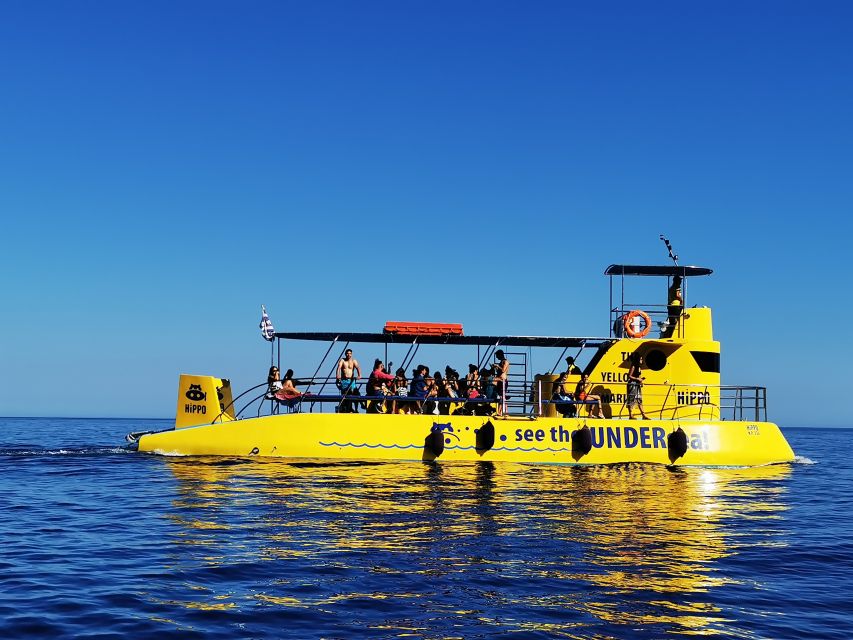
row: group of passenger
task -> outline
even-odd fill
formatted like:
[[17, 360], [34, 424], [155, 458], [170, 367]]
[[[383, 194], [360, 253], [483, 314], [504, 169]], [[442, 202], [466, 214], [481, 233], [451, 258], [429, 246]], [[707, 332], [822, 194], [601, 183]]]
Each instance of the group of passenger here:
[[[583, 374], [575, 364], [573, 357], [566, 357], [567, 369], [560, 373], [557, 379], [553, 384], [553, 392], [550, 400], [565, 418], [577, 416], [577, 404], [595, 404], [590, 410], [590, 417], [595, 418], [603, 417], [601, 397], [591, 393], [592, 385], [587, 374]], [[579, 376], [581, 377], [576, 384], [573, 391], [570, 390], [569, 376]]]
[[[413, 369], [411, 380], [407, 379], [405, 369], [399, 367], [393, 375], [386, 371], [384, 363], [379, 359], [374, 360], [373, 370], [367, 380], [366, 395], [372, 399], [362, 404], [369, 413], [420, 413], [447, 415], [451, 413], [488, 415], [495, 412], [499, 416], [509, 374], [510, 364], [503, 350], [496, 350], [495, 355], [497, 363], [481, 368], [474, 364], [469, 364], [468, 373], [464, 378], [449, 365], [444, 368], [444, 375], [437, 369], [433, 374], [426, 365], [420, 364]], [[338, 365], [336, 380], [344, 398], [340, 408], [340, 412], [357, 412], [358, 402], [346, 397], [360, 395], [356, 384], [360, 371], [356, 360], [354, 366], [348, 364], [353, 353], [348, 349]], [[343, 384], [348, 372], [350, 384]]]
[[[437, 369], [433, 374], [426, 365], [420, 364], [413, 369], [411, 380], [407, 379], [405, 369], [399, 368], [392, 375], [380, 359], [376, 359], [366, 384], [366, 395], [362, 396], [359, 384], [362, 374], [361, 366], [350, 348], [346, 349], [336, 368], [336, 385], [341, 394], [338, 413], [358, 413], [359, 407], [371, 413], [428, 413], [442, 415], [456, 413], [486, 415], [501, 414], [511, 364], [501, 349], [495, 351], [496, 363], [481, 368], [469, 363], [467, 376], [463, 377], [449, 365], [445, 367], [443, 376]], [[295, 388], [293, 377], [293, 371], [289, 369], [282, 380], [278, 367], [272, 366], [269, 371], [267, 397], [293, 406], [304, 395]]]
[[[369, 413], [421, 413], [441, 415], [457, 414], [472, 415], [501, 415], [510, 367], [510, 363], [502, 349], [495, 352], [496, 363], [481, 368], [469, 363], [467, 376], [461, 378], [458, 371], [447, 365], [443, 376], [438, 370], [431, 374], [427, 366], [419, 364], [412, 371], [412, 380], [407, 380], [404, 368], [398, 368], [393, 376], [385, 370], [385, 365], [380, 359], [376, 359], [366, 385], [366, 396], [361, 396], [358, 381], [361, 376], [361, 368], [351, 349], [347, 349], [336, 367], [336, 384], [342, 395], [338, 413], [358, 413], [359, 406]], [[604, 418], [601, 395], [592, 393], [593, 385], [588, 376], [575, 365], [574, 358], [568, 356], [566, 370], [560, 373], [553, 385], [551, 401], [565, 418], [578, 416], [577, 405], [590, 405], [590, 418]], [[282, 379], [278, 367], [272, 366], [269, 371], [267, 396], [293, 406], [306, 395], [296, 389], [292, 370], [288, 369]], [[633, 353], [628, 376], [626, 405], [628, 409], [629, 419], [633, 419], [633, 408], [638, 408], [643, 419], [649, 419], [643, 410], [641, 388], [645, 378], [642, 374], [642, 357]], [[574, 389], [570, 390], [569, 376], [579, 376]]]
[[[591, 418], [604, 418], [601, 395], [591, 393], [592, 385], [587, 374], [581, 372], [575, 365], [573, 357], [567, 357], [567, 370], [561, 373], [553, 384], [553, 390], [551, 401], [564, 418], [574, 417], [578, 415], [578, 405], [591, 405], [589, 414]], [[642, 357], [637, 354], [632, 354], [630, 367], [628, 372], [626, 402], [629, 419], [633, 419], [633, 409], [637, 407], [643, 419], [649, 419], [643, 410], [641, 388], [645, 378], [642, 374]], [[580, 376], [573, 393], [569, 392], [569, 375]]]

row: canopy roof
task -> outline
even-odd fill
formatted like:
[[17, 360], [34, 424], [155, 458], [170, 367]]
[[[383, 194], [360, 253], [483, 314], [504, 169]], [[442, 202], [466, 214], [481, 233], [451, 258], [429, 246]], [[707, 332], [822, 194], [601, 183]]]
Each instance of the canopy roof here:
[[619, 276], [623, 275], [632, 276], [667, 276], [671, 277], [677, 275], [684, 277], [693, 276], [702, 276], [709, 275], [714, 272], [708, 268], [693, 266], [686, 266], [668, 265], [664, 266], [620, 265], [609, 265], [604, 273], [609, 276]]
[[435, 335], [398, 335], [387, 333], [320, 332], [277, 332], [274, 337], [284, 339], [314, 341], [329, 341], [366, 343], [411, 344], [415, 341], [419, 344], [433, 344], [532, 347], [551, 347], [564, 348], [596, 347], [613, 341], [609, 338], [583, 337], [502, 336]]

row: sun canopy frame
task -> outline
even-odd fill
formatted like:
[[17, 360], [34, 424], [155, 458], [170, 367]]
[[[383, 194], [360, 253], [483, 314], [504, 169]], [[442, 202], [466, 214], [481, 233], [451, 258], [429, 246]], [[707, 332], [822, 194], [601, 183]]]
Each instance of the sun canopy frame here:
[[662, 265], [609, 265], [603, 274], [610, 276], [660, 276], [673, 277], [677, 275], [682, 277], [703, 276], [711, 275], [714, 272], [708, 268], [694, 266]]
[[590, 347], [594, 348], [613, 341], [609, 338], [593, 337], [558, 337], [536, 336], [470, 336], [449, 334], [443, 335], [402, 335], [386, 333], [330, 332], [276, 332], [275, 338], [290, 340], [346, 342], [358, 343], [409, 344], [416, 342], [422, 345], [433, 344], [450, 345], [536, 347], [573, 348]]

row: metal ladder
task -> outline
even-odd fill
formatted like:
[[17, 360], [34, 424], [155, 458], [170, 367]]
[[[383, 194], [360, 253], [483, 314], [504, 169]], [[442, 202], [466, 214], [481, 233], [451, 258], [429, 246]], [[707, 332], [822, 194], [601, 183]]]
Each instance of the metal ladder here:
[[531, 393], [531, 384], [528, 380], [528, 362], [527, 353], [523, 351], [515, 352], [504, 351], [510, 362], [506, 393], [509, 398], [506, 402], [506, 415], [517, 416], [525, 416], [529, 414], [532, 406], [528, 400]]

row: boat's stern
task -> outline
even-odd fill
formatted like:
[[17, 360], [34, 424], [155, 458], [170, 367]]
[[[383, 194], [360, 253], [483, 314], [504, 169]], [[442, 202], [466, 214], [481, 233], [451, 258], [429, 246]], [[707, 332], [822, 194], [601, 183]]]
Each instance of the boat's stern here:
[[[201, 425], [235, 421], [230, 380], [206, 375], [181, 374], [178, 387], [175, 430]], [[151, 431], [129, 432], [125, 438], [127, 442], [126, 448], [135, 451], [139, 449], [139, 442], [143, 437], [152, 433]]]
[[235, 419], [233, 412], [233, 403], [230, 380], [204, 375], [181, 374], [178, 387], [175, 428], [178, 429], [210, 423], [231, 421]]

